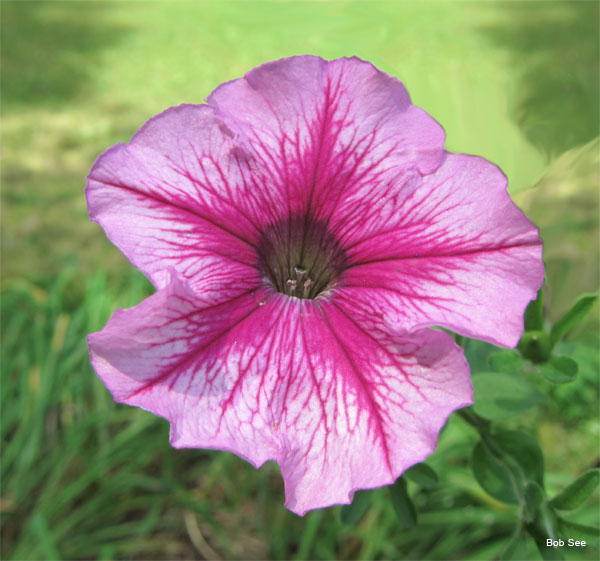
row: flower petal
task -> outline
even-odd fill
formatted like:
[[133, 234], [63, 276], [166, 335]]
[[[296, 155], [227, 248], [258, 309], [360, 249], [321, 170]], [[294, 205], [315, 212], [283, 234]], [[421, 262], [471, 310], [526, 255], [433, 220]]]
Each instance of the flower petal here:
[[279, 463], [285, 482], [288, 509], [303, 515], [307, 510], [350, 501], [354, 490], [389, 484], [411, 465], [422, 460], [433, 451], [441, 427], [452, 410], [472, 403], [468, 367], [461, 351], [445, 333], [427, 330], [400, 338], [371, 323], [362, 325], [363, 318], [349, 313], [332, 300], [301, 300], [266, 291], [250, 293], [219, 305], [206, 305], [174, 275], [170, 284], [134, 308], [115, 313], [104, 330], [89, 337], [93, 366], [118, 401], [140, 406], [168, 419], [172, 423], [171, 439], [173, 446], [216, 448], [232, 451], [257, 466], [271, 458]]
[[240, 131], [252, 147], [264, 176], [261, 180], [273, 191], [279, 190], [282, 201], [289, 214], [303, 215], [308, 209], [314, 218], [326, 218], [332, 215], [340, 201], [365, 185], [396, 177], [411, 169], [428, 174], [437, 168], [443, 155], [444, 131], [424, 110], [411, 104], [409, 95], [401, 82], [356, 57], [327, 61], [315, 56], [299, 56], [265, 64], [249, 72], [243, 78], [221, 85], [206, 100], [233, 130]]
[[300, 317], [301, 339], [295, 343], [302, 348], [304, 367], [298, 368], [286, 388], [286, 394], [295, 400], [281, 407], [280, 430], [287, 431], [288, 453], [278, 459], [286, 485], [286, 507], [301, 514], [309, 509], [351, 501], [354, 490], [390, 484], [411, 465], [423, 461], [435, 448], [440, 431], [452, 410], [472, 404], [472, 391], [468, 366], [462, 352], [448, 335], [431, 330], [424, 330], [405, 337], [399, 337], [377, 327], [373, 317], [369, 323], [339, 307], [333, 300], [315, 306], [309, 303]]
[[480, 338], [499, 345], [516, 346], [523, 329], [523, 314], [528, 302], [534, 298], [543, 280], [542, 245], [537, 229], [512, 202], [506, 190], [506, 178], [496, 166], [478, 157], [448, 154], [436, 172], [421, 179], [414, 177], [404, 183], [401, 189], [382, 199], [381, 203], [364, 210], [364, 229], [347, 230], [341, 240], [351, 262], [338, 299], [385, 317], [389, 324], [400, 330], [413, 330], [432, 325], [439, 325], [471, 337]]
[[262, 344], [277, 319], [273, 307], [265, 305], [273, 294], [270, 290], [251, 290], [216, 303], [194, 291], [171, 270], [168, 284], [133, 308], [116, 311], [102, 331], [89, 335], [88, 340], [92, 364], [116, 401], [139, 406], [165, 418], [172, 423], [171, 442], [176, 447], [192, 446], [230, 450], [258, 466], [277, 453], [270, 426], [262, 426], [262, 417], [254, 409], [257, 399], [269, 399], [262, 386], [265, 375], [247, 372], [250, 364], [255, 366]]
[[224, 285], [221, 272], [228, 271], [227, 278], [255, 276], [256, 246], [261, 225], [268, 221], [269, 209], [273, 210], [267, 193], [251, 184], [252, 159], [241, 147], [242, 139], [232, 140], [233, 133], [214, 115], [213, 109], [200, 105], [182, 105], [167, 110], [146, 123], [127, 145], [119, 144], [104, 152], [96, 161], [89, 175], [86, 192], [90, 218], [100, 223], [113, 243], [159, 287], [163, 287], [169, 278], [168, 269], [173, 268], [195, 285], [203, 281], [216, 289]]

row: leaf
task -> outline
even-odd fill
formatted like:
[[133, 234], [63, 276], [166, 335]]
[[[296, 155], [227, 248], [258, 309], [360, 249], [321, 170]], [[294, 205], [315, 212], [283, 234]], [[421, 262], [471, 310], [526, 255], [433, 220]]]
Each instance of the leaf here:
[[513, 351], [502, 351], [491, 354], [489, 358], [489, 364], [493, 372], [517, 373], [522, 371], [525, 362], [518, 354]]
[[551, 500], [550, 504], [558, 510], [573, 510], [580, 506], [584, 501], [588, 499], [591, 494], [596, 488], [600, 482], [600, 470], [596, 468], [586, 471], [577, 479]]
[[405, 471], [404, 475], [412, 481], [424, 488], [430, 488], [434, 486], [438, 483], [438, 477], [436, 472], [428, 465], [424, 463], [418, 463], [413, 466], [406, 471]]
[[389, 486], [393, 506], [400, 522], [401, 526], [405, 529], [410, 529], [416, 527], [417, 523], [417, 516], [415, 507], [407, 492], [406, 480], [401, 476], [393, 485]]
[[495, 373], [481, 373], [473, 376], [472, 381], [474, 388], [474, 403], [473, 408], [476, 413], [487, 420], [502, 420], [512, 414], [518, 414], [536, 405], [546, 402], [546, 396], [520, 376], [499, 372]]
[[351, 504], [343, 506], [340, 512], [341, 521], [346, 525], [354, 526], [362, 517], [365, 513], [370, 504], [370, 498], [371, 496], [369, 490], [359, 490], [354, 493], [353, 500]]
[[543, 291], [540, 289], [535, 300], [531, 301], [527, 307], [524, 316], [524, 325], [526, 331], [535, 331], [543, 329]]
[[552, 346], [562, 339], [565, 335], [581, 321], [590, 310], [598, 298], [598, 294], [586, 294], [579, 297], [573, 305], [554, 325], [551, 330], [551, 336]]
[[465, 338], [462, 345], [465, 355], [473, 373], [480, 372], [484, 372], [488, 370], [489, 355], [498, 349], [498, 348], [488, 343], [474, 339]]
[[481, 440], [474, 449], [472, 459], [472, 466], [475, 477], [483, 489], [496, 498], [507, 503], [516, 504], [520, 503], [526, 486], [528, 482], [535, 482], [543, 488], [543, 455], [536, 440], [531, 435], [518, 431], [500, 430], [488, 437], [487, 441]]
[[596, 539], [600, 538], [600, 529], [595, 527], [585, 525], [565, 520], [561, 518], [558, 518], [559, 527], [563, 535], [578, 540], [584, 540], [587, 538], [592, 538]]
[[597, 401], [598, 389], [598, 374], [600, 370], [600, 355], [597, 344], [561, 342], [555, 348], [556, 352], [569, 357], [576, 361], [578, 367], [577, 378], [574, 383], [568, 384], [553, 385], [549, 390], [548, 396], [554, 413], [559, 414], [564, 422], [571, 422], [589, 417], [591, 411], [597, 411], [598, 405]]
[[559, 384], [571, 382], [575, 379], [578, 371], [578, 365], [576, 361], [569, 357], [565, 356], [553, 356], [547, 363], [540, 365], [540, 369], [544, 377], [551, 382]]
[[539, 509], [543, 502], [544, 502], [545, 496], [544, 492], [537, 482], [531, 481], [526, 485], [524, 496], [526, 509], [524, 515], [527, 521], [531, 522], [535, 520]]
[[509, 468], [499, 458], [495, 457], [483, 441], [481, 441], [475, 446], [472, 457], [472, 468], [476, 479], [483, 489], [492, 496], [506, 503], [519, 504], [519, 495], [516, 481]]
[[500, 429], [496, 429], [493, 435], [494, 439], [507, 454], [516, 461], [522, 470], [527, 481], [536, 481], [543, 489], [544, 467], [544, 460], [543, 455], [536, 438], [530, 434], [520, 431]]
[[528, 544], [528, 537], [521, 527], [519, 527], [500, 557], [504, 561], [512, 561], [510, 560], [521, 561], [527, 558]]

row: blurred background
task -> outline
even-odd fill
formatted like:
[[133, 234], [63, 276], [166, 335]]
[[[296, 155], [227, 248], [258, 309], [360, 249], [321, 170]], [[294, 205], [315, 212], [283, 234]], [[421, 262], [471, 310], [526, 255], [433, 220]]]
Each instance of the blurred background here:
[[[108, 242], [99, 226], [88, 222], [84, 196], [85, 178], [97, 154], [116, 142], [125, 141], [150, 117], [172, 105], [201, 102], [217, 86], [266, 61], [308, 52], [328, 58], [358, 55], [405, 82], [415, 104], [424, 108], [446, 128], [448, 150], [478, 154], [498, 164], [506, 173], [513, 198], [540, 227], [545, 244], [547, 314], [550, 321], [560, 317], [580, 292], [598, 289], [599, 81], [598, 1], [481, 2], [231, 1], [39, 2], [1, 1], [2, 110], [2, 367], [1, 558], [18, 559], [497, 559], [513, 529], [515, 510], [486, 495], [473, 478], [468, 459], [478, 435], [460, 419], [451, 418], [429, 463], [440, 473], [440, 484], [431, 489], [408, 487], [421, 514], [416, 531], [400, 532], [385, 488], [368, 493], [366, 513], [351, 525], [340, 522], [339, 507], [310, 512], [303, 519], [283, 509], [284, 489], [277, 466], [270, 462], [257, 471], [230, 453], [169, 448], [167, 423], [144, 411], [115, 404], [89, 365], [85, 335], [101, 328], [115, 308], [133, 306], [153, 291], [148, 281]], [[536, 382], [548, 400], [510, 423], [537, 434], [546, 458], [548, 494], [558, 491], [584, 470], [598, 463], [598, 308], [563, 344], [563, 351], [577, 357], [581, 369], [575, 383], [552, 387], [541, 379]], [[598, 524], [598, 496], [573, 516], [579, 523]], [[598, 549], [569, 551], [570, 559], [596, 559]]]

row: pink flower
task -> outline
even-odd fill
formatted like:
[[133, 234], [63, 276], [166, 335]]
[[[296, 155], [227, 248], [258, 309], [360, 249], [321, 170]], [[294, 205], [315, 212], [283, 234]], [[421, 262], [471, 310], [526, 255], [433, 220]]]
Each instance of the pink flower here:
[[173, 107], [149, 120], [128, 144], [118, 144], [100, 155], [89, 174], [87, 197], [91, 219], [100, 223], [110, 240], [154, 283], [158, 292], [131, 309], [117, 310], [103, 330], [88, 337], [92, 364], [117, 401], [147, 409], [171, 422], [171, 444], [176, 447], [216, 448], [231, 451], [257, 466], [270, 459], [279, 463], [286, 488], [286, 507], [297, 513], [351, 500], [354, 490], [391, 484], [409, 466], [424, 460], [435, 448], [439, 431], [452, 411], [473, 402], [467, 361], [450, 336], [429, 326], [439, 326], [500, 345], [515, 347], [523, 328], [523, 312], [542, 282], [541, 242], [535, 227], [510, 201], [502, 171], [482, 158], [444, 152], [444, 131], [425, 111], [413, 105], [403, 84], [357, 58], [327, 61], [311, 55], [265, 63], [239, 79], [220, 85], [204, 104]]

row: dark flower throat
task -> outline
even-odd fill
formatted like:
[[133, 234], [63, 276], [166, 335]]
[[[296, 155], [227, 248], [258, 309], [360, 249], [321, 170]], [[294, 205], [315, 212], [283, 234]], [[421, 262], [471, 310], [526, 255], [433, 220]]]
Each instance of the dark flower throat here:
[[270, 282], [278, 292], [301, 299], [314, 299], [324, 291], [333, 287], [336, 283], [346, 264], [346, 256], [336, 240], [327, 228], [324, 222], [305, 217], [298, 216], [272, 224], [262, 233], [258, 247], [258, 266], [260, 271]]

